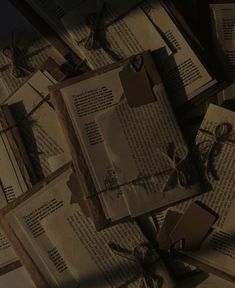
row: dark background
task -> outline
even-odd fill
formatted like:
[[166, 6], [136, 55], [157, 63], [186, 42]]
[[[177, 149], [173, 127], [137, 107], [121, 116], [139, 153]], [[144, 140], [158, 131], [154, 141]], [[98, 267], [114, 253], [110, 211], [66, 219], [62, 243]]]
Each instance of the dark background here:
[[192, 29], [198, 37], [201, 42], [209, 48], [211, 47], [211, 34], [210, 13], [209, 4], [213, 2], [212, 0], [174, 0], [175, 4], [182, 14], [187, 21], [190, 25]]

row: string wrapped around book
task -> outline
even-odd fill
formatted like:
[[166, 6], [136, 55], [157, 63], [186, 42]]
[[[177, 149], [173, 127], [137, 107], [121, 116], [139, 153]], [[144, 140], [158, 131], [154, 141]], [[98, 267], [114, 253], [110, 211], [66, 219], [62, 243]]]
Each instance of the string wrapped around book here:
[[[146, 5], [146, 1], [140, 1], [122, 13], [114, 19], [107, 23], [103, 25], [105, 13], [107, 12], [107, 5], [104, 1], [99, 12], [93, 13], [88, 14], [85, 18], [84, 24], [88, 27], [89, 31], [87, 36], [80, 40], [76, 41], [78, 45], [83, 43], [84, 47], [88, 50], [96, 50], [101, 48], [109, 55], [112, 60], [116, 61], [121, 60], [121, 57], [112, 49], [110, 44], [107, 39], [106, 32], [107, 28], [111, 26], [120, 21], [137, 8], [141, 8], [142, 6]], [[146, 15], [152, 23], [169, 47], [173, 49], [171, 44], [169, 40], [166, 36], [156, 24], [151, 20], [149, 16], [145, 13]]]
[[220, 154], [224, 145], [230, 145], [235, 146], [235, 134], [233, 130], [233, 126], [232, 124], [228, 122], [224, 122], [217, 125], [213, 131], [211, 131], [201, 128], [198, 130], [202, 133], [207, 135], [211, 139], [207, 140], [204, 140], [197, 144], [197, 148], [201, 159], [205, 169], [206, 178], [210, 182], [211, 176], [214, 180], [218, 181], [220, 178], [218, 174], [218, 172], [216, 168], [215, 161], [216, 159]]
[[44, 97], [44, 96], [40, 94], [42, 99], [41, 100], [38, 104], [37, 103], [33, 109], [32, 109], [27, 113], [19, 120], [14, 124], [7, 127], [1, 130], [0, 131], [0, 135], [1, 135], [13, 129], [21, 126], [23, 122], [29, 120], [33, 123], [34, 122], [31, 118], [31, 117], [44, 103], [48, 103], [51, 107], [52, 104], [48, 101], [50, 100], [50, 96], [48, 95]]
[[35, 70], [35, 69], [30, 63], [29, 59], [34, 56], [40, 53], [44, 50], [50, 47], [50, 45], [34, 51], [30, 53], [28, 53], [28, 47], [23, 47], [23, 48], [16, 42], [14, 33], [12, 33], [10, 46], [3, 48], [2, 51], [3, 55], [9, 60], [10, 60], [10, 63], [0, 67], [1, 72], [7, 69], [11, 68], [11, 72], [14, 77], [17, 78], [24, 78], [30, 76]]
[[[170, 169], [166, 171], [166, 172], [168, 176], [161, 190], [161, 192], [167, 191], [171, 189], [172, 188], [176, 187], [180, 189], [185, 189], [190, 183], [190, 179], [187, 167], [188, 159], [188, 152], [184, 152], [182, 156], [178, 153], [175, 145], [172, 141], [171, 143], [168, 143], [166, 152], [162, 150], [157, 150], [158, 153], [163, 157], [164, 157], [167, 163], [170, 164]], [[156, 173], [151, 177], [153, 178], [159, 175], [161, 175], [157, 173]]]
[[141, 243], [131, 249], [124, 248], [119, 245], [114, 243], [109, 243], [109, 247], [114, 254], [120, 257], [124, 258], [129, 261], [135, 262], [139, 269], [139, 270], [136, 274], [131, 276], [127, 281], [117, 288], [122, 288], [127, 287], [134, 282], [139, 280], [138, 288], [161, 288], [163, 284], [163, 278], [159, 275], [154, 272], [154, 265], [158, 262], [159, 258], [155, 250], [147, 243]]
[[[90, 191], [91, 193], [86, 198], [91, 198], [95, 197], [100, 194], [104, 193], [108, 191], [117, 190], [128, 185], [141, 186], [145, 187], [147, 182], [154, 182], [156, 176], [157, 177], [167, 175], [167, 178], [160, 190], [160, 194], [176, 187], [180, 189], [186, 189], [191, 183], [191, 178], [189, 174], [189, 166], [188, 166], [190, 158], [189, 157], [189, 153], [185, 152], [183, 156], [178, 155], [176, 147], [174, 143], [168, 143], [167, 151], [159, 150], [155, 151], [165, 158], [167, 163], [170, 164], [170, 168], [162, 171], [158, 171], [150, 175], [141, 175], [135, 179], [122, 184], [118, 184], [116, 173], [114, 170], [107, 170], [107, 175], [104, 176], [105, 189], [97, 192], [94, 188]], [[87, 177], [88, 170], [84, 168], [84, 172]]]

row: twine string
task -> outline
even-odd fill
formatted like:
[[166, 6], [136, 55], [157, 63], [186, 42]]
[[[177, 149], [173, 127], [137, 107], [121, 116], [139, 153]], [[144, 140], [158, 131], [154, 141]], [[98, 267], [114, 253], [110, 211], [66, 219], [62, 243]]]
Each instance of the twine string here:
[[223, 145], [230, 145], [234, 146], [235, 144], [235, 140], [233, 130], [233, 126], [231, 123], [226, 122], [219, 124], [218, 124], [212, 132], [208, 130], [201, 128], [200, 127], [199, 131], [209, 136], [211, 140], [204, 140], [196, 145], [200, 155], [200, 157], [205, 168], [205, 172], [207, 180], [210, 180], [212, 176], [212, 178], [217, 181], [220, 179], [215, 163], [215, 161], [217, 157], [221, 152]]
[[134, 262], [138, 265], [140, 273], [137, 273], [131, 277], [118, 287], [119, 288], [129, 287], [129, 285], [138, 280], [138, 288], [161, 288], [163, 284], [163, 278], [159, 275], [153, 272], [153, 266], [158, 262], [158, 257], [154, 249], [147, 243], [141, 243], [137, 245], [131, 249], [124, 248], [119, 245], [114, 243], [109, 243], [109, 247], [112, 253], [129, 261]]

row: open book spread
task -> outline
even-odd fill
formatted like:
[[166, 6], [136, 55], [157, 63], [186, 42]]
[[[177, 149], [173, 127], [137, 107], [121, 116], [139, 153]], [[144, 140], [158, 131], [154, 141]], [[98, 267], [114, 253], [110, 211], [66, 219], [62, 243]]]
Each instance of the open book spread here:
[[[146, 242], [137, 225], [133, 223], [121, 224], [98, 233], [97, 233], [89, 220], [83, 216], [82, 212], [77, 204], [73, 204], [71, 207], [57, 215], [53, 215], [43, 221], [43, 227], [48, 234], [52, 242], [56, 245], [66, 261], [74, 276], [82, 287], [118, 287], [134, 277], [138, 278], [140, 271], [138, 265], [133, 265], [128, 258], [117, 258], [110, 247], [111, 243], [118, 243], [119, 246], [130, 250], [134, 247], [140, 246]], [[157, 264], [156, 262], [155, 268], [159, 276], [164, 279], [162, 287], [173, 287], [171, 281], [166, 272], [164, 267], [159, 259]], [[64, 232], [61, 234], [59, 227], [55, 224], [59, 221]], [[133, 281], [132, 287], [138, 287], [138, 281]]]
[[[235, 264], [234, 260], [235, 256], [234, 249], [235, 236], [234, 227], [234, 207], [235, 203], [234, 196], [234, 190], [235, 180], [234, 176], [235, 166], [235, 133], [234, 129], [235, 121], [235, 113], [215, 105], [211, 104], [206, 114], [198, 133], [196, 141], [201, 154], [205, 161], [205, 168], [207, 172], [208, 179], [211, 183], [214, 190], [201, 196], [193, 199], [193, 201], [199, 201], [208, 207], [213, 211], [218, 214], [219, 217], [213, 228], [213, 232], [209, 236], [204, 242], [200, 250], [195, 253], [189, 254], [194, 258], [226, 273], [233, 276], [235, 272]], [[185, 211], [191, 203], [187, 201], [177, 206], [178, 211]], [[209, 162], [212, 156], [214, 157], [212, 165]], [[214, 156], [210, 154], [214, 152]]]
[[[123, 0], [119, 1], [92, 1], [83, 1], [78, 7], [63, 18], [63, 21], [72, 38], [75, 42], [79, 52], [88, 62], [93, 69], [98, 68], [127, 57], [145, 50], [153, 50], [163, 48], [165, 48], [167, 54], [171, 54], [171, 51], [160, 34], [155, 28], [142, 9], [137, 4], [135, 0], [129, 1], [127, 2]], [[103, 46], [96, 50], [88, 49], [86, 47], [89, 35], [89, 26], [87, 26], [87, 17], [93, 14], [102, 15], [101, 25], [108, 25], [105, 34], [101, 37], [105, 37], [102, 42]], [[115, 19], [119, 19], [119, 21], [115, 21]]]
[[37, 179], [40, 180], [51, 173], [54, 169], [50, 167], [51, 158], [60, 155], [64, 158], [61, 162], [61, 166], [70, 160], [70, 158], [65, 138], [61, 130], [53, 105], [48, 97], [49, 94], [48, 89], [49, 86], [57, 83], [49, 73], [38, 71], [20, 88], [9, 98], [5, 102], [9, 107], [12, 113], [12, 115], [16, 123], [20, 123], [19, 128], [22, 140], [31, 162]]
[[[154, 97], [151, 103], [132, 108], [127, 100], [128, 86], [131, 82], [126, 85], [122, 83], [122, 78], [125, 73], [134, 74], [133, 78], [140, 74], [128, 70], [129, 64], [123, 66], [73, 84], [61, 88], [61, 94], [64, 100], [74, 127], [77, 137], [79, 141], [101, 202], [108, 218], [115, 220], [120, 219], [128, 215], [134, 217], [183, 199], [201, 193], [200, 183], [191, 166], [189, 151], [182, 135], [162, 84], [157, 84], [148, 91]], [[177, 164], [182, 169], [179, 176], [175, 169]], [[135, 102], [141, 102], [141, 94], [136, 96]], [[186, 167], [190, 167], [190, 173], [185, 173]], [[143, 75], [141, 80], [145, 79]]]
[[[223, 0], [209, 1], [195, 1], [153, 0], [0, 0], [0, 235], [0, 288], [204, 288], [230, 288], [235, 287], [235, 95], [235, 44], [235, 2]], [[206, 6], [211, 16], [213, 29], [206, 40], [206, 31], [199, 31], [203, 26]], [[195, 7], [195, 16], [187, 14], [187, 7]], [[209, 53], [202, 45], [212, 49]], [[191, 19], [195, 23], [185, 23]], [[197, 37], [191, 28], [198, 32]]]
[[[96, 1], [88, 0], [80, 3], [75, 10], [69, 13], [62, 19], [73, 40], [79, 55], [88, 61], [88, 63], [93, 69], [98, 68], [113, 62], [118, 59], [124, 58], [145, 50], [158, 50], [160, 55], [161, 71], [165, 83], [167, 83], [169, 91], [176, 106], [179, 106], [213, 85], [215, 81], [191, 48], [188, 43], [167, 12], [159, 1], [144, 1], [140, 4], [136, 1]], [[101, 33], [102, 41], [95, 49], [87, 47], [92, 40], [89, 35], [90, 25], [88, 21], [90, 15], [100, 15], [102, 22], [99, 27], [105, 27]]]
[[66, 264], [58, 252], [56, 248], [50, 241], [41, 225], [40, 221], [51, 214], [56, 213], [70, 204], [70, 194], [66, 184], [72, 171], [69, 169], [56, 180], [41, 189], [40, 192], [35, 194], [26, 201], [11, 211], [7, 217], [11, 226], [29, 254], [33, 259], [40, 270], [50, 285], [49, 287], [76, 287], [75, 282], [68, 269]]
[[[140, 278], [141, 268], [136, 262], [127, 259], [132, 256], [127, 251], [131, 251], [135, 247], [141, 251], [141, 246], [149, 244], [138, 227], [136, 223], [130, 223], [120, 224], [98, 233], [89, 219], [85, 217], [80, 209], [78, 204], [70, 204], [71, 198], [71, 192], [67, 186], [67, 182], [72, 172], [70, 168], [65, 170], [47, 185], [29, 196], [27, 200], [17, 206], [6, 215], [7, 220], [27, 251], [37, 266], [50, 283], [50, 287], [77, 287], [78, 283], [80, 287], [118, 287], [133, 278], [133, 283], [131, 287], [138, 287], [138, 281], [134, 281], [134, 277]], [[157, 256], [156, 267], [156, 272], [159, 278], [163, 277], [164, 281], [170, 281], [164, 268], [159, 262], [159, 258]], [[124, 248], [121, 255], [117, 256], [114, 249], [115, 246]], [[172, 287], [169, 282], [164, 282], [164, 287]]]

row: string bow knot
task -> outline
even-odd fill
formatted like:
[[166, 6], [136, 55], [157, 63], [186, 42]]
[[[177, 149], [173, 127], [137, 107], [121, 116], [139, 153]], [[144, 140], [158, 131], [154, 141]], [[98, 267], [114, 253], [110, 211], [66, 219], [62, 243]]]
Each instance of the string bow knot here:
[[212, 132], [202, 128], [198, 130], [203, 133], [208, 135], [211, 139], [209, 140], [205, 140], [197, 144], [197, 145], [201, 160], [205, 167], [206, 176], [209, 181], [211, 175], [217, 182], [220, 179], [215, 165], [215, 160], [217, 156], [221, 153], [221, 150], [224, 144], [229, 145], [234, 145], [235, 141], [234, 135], [233, 132], [233, 126], [231, 123], [225, 122], [216, 126], [213, 132]]
[[173, 187], [177, 187], [181, 189], [185, 189], [188, 185], [189, 184], [189, 180], [187, 174], [186, 175], [187, 170], [185, 169], [184, 169], [187, 162], [188, 153], [186, 153], [182, 158], [179, 154], [174, 143], [172, 142], [168, 144], [168, 148], [166, 153], [160, 150], [159, 153], [166, 159], [170, 166], [170, 170], [168, 173], [168, 178], [162, 189], [163, 191], [167, 191], [171, 189]]
[[24, 56], [24, 52], [26, 51], [21, 51], [21, 50], [15, 42], [14, 35], [13, 33], [12, 36], [11, 45], [8, 47], [4, 48], [2, 52], [4, 56], [8, 58], [10, 61], [11, 68], [12, 70], [12, 75], [13, 73], [14, 77], [19, 78], [28, 77], [34, 70], [34, 68], [29, 65], [28, 64], [26, 60], [27, 60]]
[[106, 35], [106, 31], [107, 25], [103, 25], [103, 20], [106, 10], [106, 3], [104, 2], [99, 12], [100, 13], [91, 13], [86, 16], [85, 21], [86, 26], [88, 27], [90, 31], [89, 32], [87, 37], [77, 42], [78, 46], [80, 43], [85, 42], [84, 47], [89, 50], [96, 50], [101, 48], [115, 61], [121, 60], [121, 58], [111, 49], [110, 45], [107, 40]]
[[113, 253], [130, 261], [134, 262], [139, 266], [140, 272], [132, 277], [119, 287], [120, 288], [128, 287], [130, 284], [139, 279], [139, 288], [161, 288], [163, 281], [162, 277], [153, 272], [153, 268], [159, 258], [155, 250], [147, 243], [142, 243], [138, 245], [131, 249], [124, 248], [114, 243], [109, 243], [109, 247]]

